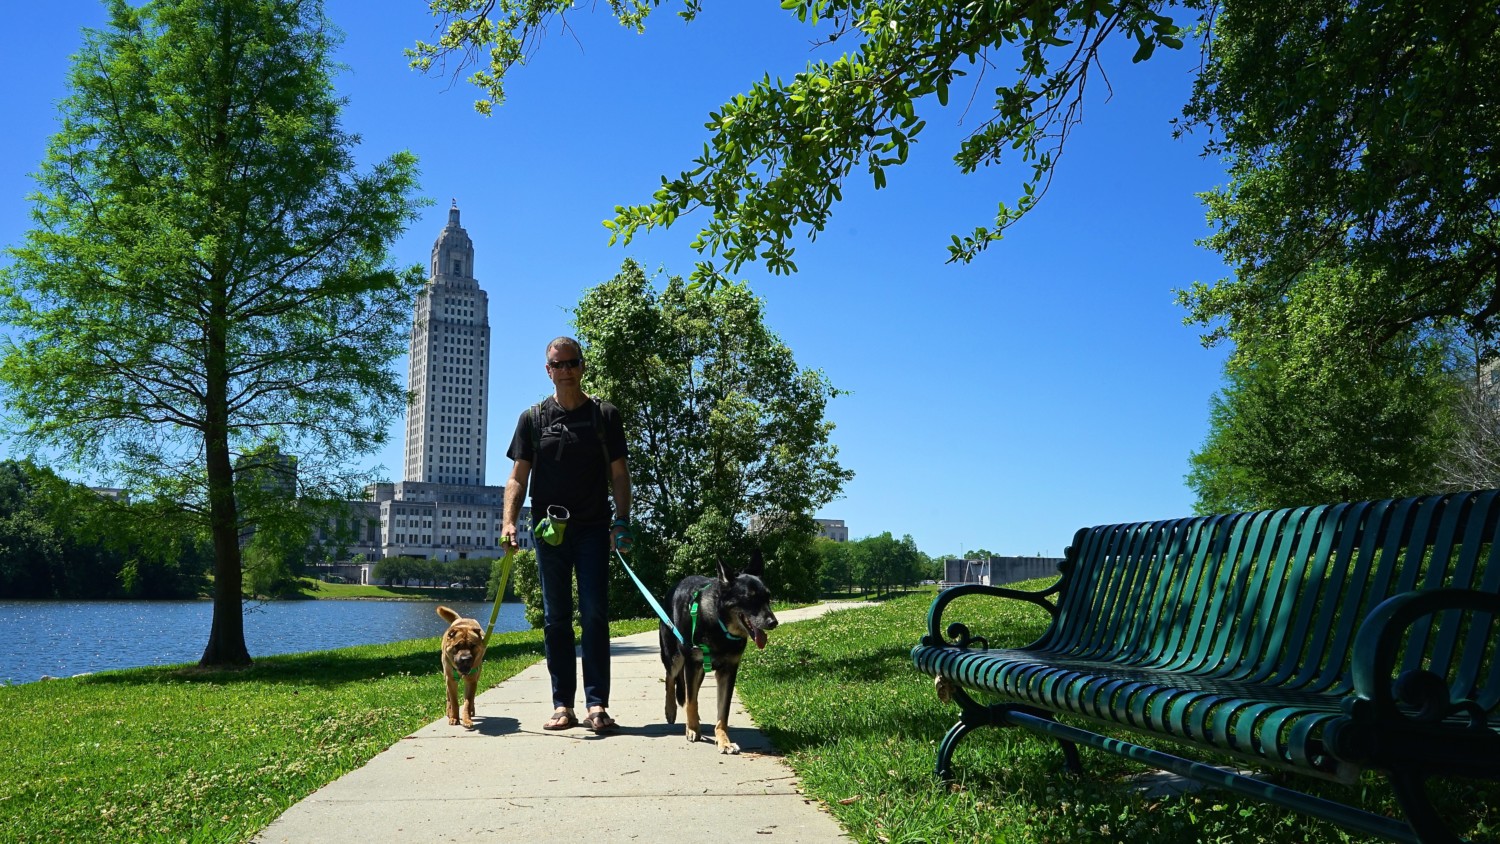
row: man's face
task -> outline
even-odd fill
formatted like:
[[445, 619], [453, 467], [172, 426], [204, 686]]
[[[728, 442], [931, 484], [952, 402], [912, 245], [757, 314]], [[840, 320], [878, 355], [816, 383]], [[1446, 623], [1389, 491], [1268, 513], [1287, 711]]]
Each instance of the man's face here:
[[569, 386], [576, 387], [580, 382], [584, 367], [579, 351], [570, 347], [560, 346], [548, 350], [546, 369], [553, 383], [558, 386]]

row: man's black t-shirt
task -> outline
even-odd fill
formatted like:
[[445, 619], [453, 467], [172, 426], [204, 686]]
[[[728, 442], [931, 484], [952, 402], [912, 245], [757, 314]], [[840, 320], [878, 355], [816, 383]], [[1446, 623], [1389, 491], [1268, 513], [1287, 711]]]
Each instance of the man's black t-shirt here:
[[[533, 436], [530, 407], [521, 413], [507, 456], [513, 460], [526, 460], [532, 467], [530, 486], [533, 522], [541, 521], [548, 505], [561, 505], [571, 511], [570, 523], [580, 525], [606, 524], [610, 521], [608, 464], [626, 455], [626, 444], [618, 410], [608, 402], [591, 398], [574, 411], [566, 411], [550, 395], [541, 403], [538, 414], [541, 428], [539, 454], [534, 453], [537, 439]], [[595, 428], [596, 412], [604, 427], [604, 449]]]

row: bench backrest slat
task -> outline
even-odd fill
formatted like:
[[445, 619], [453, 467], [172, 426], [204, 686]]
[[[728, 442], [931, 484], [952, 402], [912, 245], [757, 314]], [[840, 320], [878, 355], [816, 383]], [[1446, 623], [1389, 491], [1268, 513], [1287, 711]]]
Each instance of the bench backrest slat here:
[[[1483, 491], [1094, 527], [1079, 531], [1064, 563], [1069, 581], [1054, 624], [1038, 645], [1078, 656], [1263, 683], [1336, 692], [1347, 688], [1349, 653], [1360, 623], [1381, 600], [1403, 591], [1449, 587], [1500, 590], [1500, 492]], [[1402, 670], [1423, 666], [1456, 679], [1455, 691], [1500, 695], [1500, 660], [1483, 657], [1497, 632], [1497, 620], [1486, 615], [1451, 612], [1433, 616], [1414, 626], [1399, 664]]]

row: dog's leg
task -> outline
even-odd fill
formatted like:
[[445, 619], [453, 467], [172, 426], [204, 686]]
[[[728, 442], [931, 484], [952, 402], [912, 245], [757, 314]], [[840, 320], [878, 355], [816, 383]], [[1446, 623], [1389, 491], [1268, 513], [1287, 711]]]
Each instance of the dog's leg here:
[[716, 672], [717, 710], [717, 719], [715, 727], [715, 739], [721, 753], [726, 754], [740, 754], [740, 747], [731, 741], [728, 732], [728, 720], [734, 686], [737, 675], [738, 663], [737, 659]]
[[457, 725], [459, 721], [459, 708], [457, 684], [450, 671], [445, 668], [444, 676], [446, 691], [446, 716], [450, 725]]
[[465, 708], [462, 719], [463, 727], [473, 730], [473, 720], [475, 713], [475, 699], [478, 677], [472, 674], [465, 678]]
[[679, 682], [686, 682], [683, 676], [684, 666], [684, 658], [678, 653], [671, 656], [671, 663], [667, 668], [665, 682], [665, 717], [668, 724], [675, 724], [677, 710], [677, 687]]
[[685, 722], [686, 732], [686, 737], [689, 742], [697, 742], [700, 737], [700, 722], [698, 702], [699, 691], [705, 677], [707, 666], [697, 661], [690, 659], [686, 660], [685, 671], [687, 675], [683, 680], [686, 684]]

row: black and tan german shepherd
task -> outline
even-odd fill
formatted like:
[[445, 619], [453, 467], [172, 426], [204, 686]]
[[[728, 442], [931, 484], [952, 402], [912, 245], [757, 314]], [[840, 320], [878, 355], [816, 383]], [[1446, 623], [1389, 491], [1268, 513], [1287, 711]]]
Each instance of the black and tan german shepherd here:
[[[737, 754], [741, 750], [728, 736], [728, 716], [740, 661], [749, 641], [764, 649], [767, 633], [779, 624], [771, 609], [772, 596], [762, 580], [763, 558], [758, 548], [742, 571], [731, 578], [722, 559], [718, 560], [718, 579], [694, 575], [684, 578], [673, 591], [668, 604], [672, 620], [687, 642], [680, 644], [666, 623], [660, 625], [660, 649], [666, 672], [665, 716], [669, 724], [675, 723], [677, 707], [685, 704], [686, 739], [691, 743], [700, 740], [699, 690], [705, 677], [705, 645], [710, 666], [716, 673], [717, 715], [714, 732], [720, 753]], [[696, 602], [698, 611], [695, 624], [692, 608]]]

